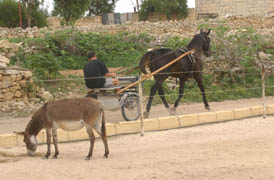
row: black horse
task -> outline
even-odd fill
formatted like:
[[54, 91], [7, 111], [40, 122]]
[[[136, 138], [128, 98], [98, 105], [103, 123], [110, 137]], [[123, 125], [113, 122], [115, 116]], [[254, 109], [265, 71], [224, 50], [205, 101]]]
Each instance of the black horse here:
[[[180, 49], [174, 50], [166, 48], [156, 49], [145, 53], [140, 61], [139, 66], [143, 74], [147, 74], [146, 70], [146, 66], [148, 66], [151, 72], [156, 70], [180, 56], [186, 52], [193, 49], [196, 51], [193, 54], [186, 56], [174, 64], [163, 70], [159, 73], [153, 76], [157, 82], [151, 87], [150, 93], [149, 100], [146, 107], [146, 112], [143, 113], [146, 118], [149, 116], [149, 112], [151, 108], [151, 104], [157, 90], [165, 106], [171, 115], [175, 114], [175, 112], [180, 100], [183, 96], [184, 86], [185, 81], [189, 78], [193, 77], [196, 81], [202, 93], [205, 108], [209, 110], [209, 105], [205, 94], [205, 90], [203, 86], [202, 79], [202, 63], [201, 59], [202, 53], [208, 57], [211, 55], [210, 46], [210, 37], [209, 39], [210, 29], [207, 33], [200, 29], [200, 33], [195, 35], [191, 41], [186, 47], [186, 49]], [[178, 97], [174, 104], [174, 108], [170, 108], [165, 98], [164, 92], [162, 84], [169, 76], [171, 76], [179, 79], [180, 84]]]

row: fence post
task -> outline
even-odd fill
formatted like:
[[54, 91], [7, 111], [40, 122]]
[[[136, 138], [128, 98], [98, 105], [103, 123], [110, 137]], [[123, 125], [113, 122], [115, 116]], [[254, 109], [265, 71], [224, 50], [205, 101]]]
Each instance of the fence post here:
[[263, 118], [266, 118], [266, 106], [265, 91], [265, 68], [263, 63], [261, 67], [262, 69], [262, 91], [263, 105], [264, 111]]
[[[138, 86], [139, 90], [138, 88], [139, 97], [139, 101], [140, 113], [140, 135], [143, 136], [144, 134], [144, 124], [143, 109], [143, 91], [142, 82], [140, 82]], [[139, 75], [139, 80], [141, 77], [141, 75]]]

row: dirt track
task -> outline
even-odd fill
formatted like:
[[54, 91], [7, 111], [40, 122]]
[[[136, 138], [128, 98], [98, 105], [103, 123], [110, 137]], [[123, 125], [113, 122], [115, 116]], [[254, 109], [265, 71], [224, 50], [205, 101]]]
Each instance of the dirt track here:
[[155, 179], [164, 180], [168, 179], [215, 180], [247, 180], [251, 179], [262, 180], [269, 180], [274, 178], [274, 139], [274, 117], [268, 117], [267, 119], [255, 118], [237, 121], [172, 130], [146, 133], [144, 137], [140, 137], [138, 134], [132, 135], [109, 137], [110, 156], [108, 160], [103, 158], [103, 144], [100, 139], [96, 141], [93, 158], [89, 161], [84, 160], [88, 150], [89, 145], [88, 141], [60, 144], [60, 155], [59, 159], [51, 159], [45, 160], [40, 157], [46, 152], [46, 145], [38, 146], [38, 155], [35, 157], [25, 157], [26, 152], [24, 147], [19, 147], [8, 149], [0, 148], [0, 179], [17, 180], [53, 180], [82, 179], [105, 180], [109, 179], [116, 180], [148, 180]]
[[[211, 111], [234, 110], [232, 109], [239, 108], [247, 108], [257, 106], [262, 106], [263, 102], [262, 99], [243, 99], [241, 100], [232, 101], [216, 102], [210, 102]], [[24, 129], [29, 121], [30, 121], [30, 117], [24, 118], [2, 117], [0, 117], [0, 134], [6, 133], [10, 133], [14, 131], [19, 131], [24, 130]], [[196, 103], [192, 104], [185, 104], [179, 105], [179, 106], [176, 113], [178, 115], [195, 113], [208, 112], [208, 111], [204, 109], [204, 105], [201, 103]], [[167, 111], [163, 105], [158, 105], [151, 108], [150, 118], [161, 117], [168, 116], [169, 115]], [[120, 110], [116, 110], [118, 111], [106, 111], [106, 121], [109, 122], [114, 122], [125, 121], [122, 116]], [[267, 97], [266, 100], [266, 104], [274, 104], [274, 97]]]

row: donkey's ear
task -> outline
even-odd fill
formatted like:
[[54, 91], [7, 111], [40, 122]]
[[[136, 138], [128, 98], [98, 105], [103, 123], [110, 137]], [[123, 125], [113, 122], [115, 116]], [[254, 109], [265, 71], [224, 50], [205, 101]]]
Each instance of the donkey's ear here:
[[209, 35], [211, 31], [211, 29], [209, 29], [207, 33], [207, 35]]
[[200, 33], [203, 33], [203, 29], [200, 29]]
[[25, 132], [24, 131], [20, 131], [20, 132], [15, 131], [13, 132], [17, 135], [21, 135], [24, 136], [25, 134]]

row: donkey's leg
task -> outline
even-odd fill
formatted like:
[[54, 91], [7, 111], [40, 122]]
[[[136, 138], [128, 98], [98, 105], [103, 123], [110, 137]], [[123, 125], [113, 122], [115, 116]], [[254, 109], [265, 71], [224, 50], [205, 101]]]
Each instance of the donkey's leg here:
[[58, 129], [54, 128], [52, 130], [53, 141], [55, 149], [54, 159], [55, 157], [56, 159], [59, 154], [58, 146], [57, 142], [58, 144], [57, 137], [57, 130]]
[[[103, 110], [100, 114], [100, 115], [97, 119], [95, 123], [95, 130], [101, 137], [103, 141], [105, 149], [105, 152], [104, 157], [108, 158], [109, 150], [107, 140], [106, 130], [105, 126], [104, 113]], [[100, 124], [100, 118], [102, 120], [101, 127]]]
[[199, 87], [202, 93], [203, 100], [205, 107], [205, 109], [210, 110], [209, 104], [208, 104], [206, 96], [204, 87], [202, 81], [202, 77], [201, 73], [193, 73], [194, 77], [194, 78], [198, 84]]
[[87, 132], [89, 136], [90, 142], [90, 147], [88, 155], [86, 156], [86, 160], [90, 160], [90, 159], [92, 156], [94, 146], [95, 140], [95, 138], [92, 128], [93, 127], [88, 124], [85, 124]]
[[180, 101], [183, 96], [184, 92], [184, 86], [186, 79], [187, 78], [180, 78], [180, 84], [178, 97], [175, 102], [174, 105], [173, 109], [172, 110], [173, 114], [175, 114], [176, 110], [176, 109], [178, 106]]
[[52, 134], [51, 128], [46, 128], [47, 140], [47, 152], [45, 156], [45, 158], [48, 158], [50, 156], [51, 152], [51, 132]]

